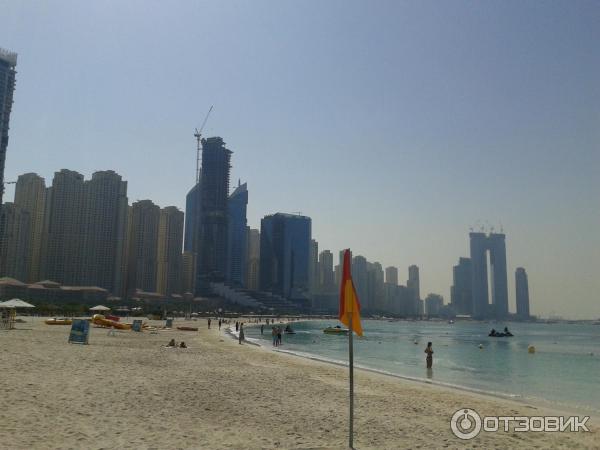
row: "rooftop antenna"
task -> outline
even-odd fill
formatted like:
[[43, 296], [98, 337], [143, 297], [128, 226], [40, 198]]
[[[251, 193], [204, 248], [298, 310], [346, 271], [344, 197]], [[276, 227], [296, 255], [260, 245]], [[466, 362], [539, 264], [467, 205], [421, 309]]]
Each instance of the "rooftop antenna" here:
[[196, 127], [194, 137], [196, 137], [197, 143], [197, 150], [196, 173], [196, 184], [198, 184], [200, 179], [200, 171], [201, 145], [201, 134], [205, 126], [209, 116], [214, 106], [211, 105], [199, 130]]

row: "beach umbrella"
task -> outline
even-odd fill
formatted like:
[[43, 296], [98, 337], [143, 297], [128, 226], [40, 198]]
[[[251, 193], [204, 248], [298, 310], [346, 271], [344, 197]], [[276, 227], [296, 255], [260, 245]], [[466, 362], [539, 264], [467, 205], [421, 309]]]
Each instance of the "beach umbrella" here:
[[0, 308], [35, 308], [35, 306], [19, 299], [15, 298], [12, 299], [1, 303], [0, 304]]
[[91, 311], [108, 311], [111, 309], [107, 307], [102, 305], [98, 305], [88, 309]]

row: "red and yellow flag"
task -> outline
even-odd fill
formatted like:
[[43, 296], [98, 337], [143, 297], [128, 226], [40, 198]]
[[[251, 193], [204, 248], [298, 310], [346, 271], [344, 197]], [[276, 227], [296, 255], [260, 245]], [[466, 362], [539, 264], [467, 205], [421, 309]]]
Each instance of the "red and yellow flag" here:
[[[362, 336], [363, 332], [360, 320], [360, 303], [352, 279], [350, 264], [350, 249], [345, 249], [344, 254], [343, 271], [340, 289], [339, 320], [350, 329], [360, 336]], [[350, 327], [350, 314], [352, 318], [352, 324]]]

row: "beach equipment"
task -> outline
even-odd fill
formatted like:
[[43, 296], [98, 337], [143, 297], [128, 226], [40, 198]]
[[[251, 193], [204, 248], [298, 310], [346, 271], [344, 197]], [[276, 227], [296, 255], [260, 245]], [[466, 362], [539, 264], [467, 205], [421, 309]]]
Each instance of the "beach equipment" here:
[[528, 347], [528, 353], [533, 354], [534, 354], [536, 350], [535, 347], [536, 346], [530, 345]]
[[49, 319], [45, 320], [45, 323], [48, 325], [71, 325], [72, 323], [72, 319], [68, 319], [64, 318], [59, 319], [53, 318], [54, 319]]
[[348, 327], [349, 345], [349, 442], [349, 447], [353, 448], [354, 391], [353, 364], [353, 332], [360, 336], [364, 335], [363, 334], [362, 326], [360, 320], [360, 303], [353, 283], [350, 265], [351, 261], [350, 250], [346, 249], [344, 253], [343, 270], [340, 290], [339, 313], [339, 320]]
[[343, 328], [339, 327], [341, 326], [338, 326], [334, 327], [328, 327], [322, 331], [326, 334], [342, 335], [346, 335], [349, 333], [349, 329]]
[[7, 329], [9, 330], [14, 329], [14, 325], [16, 321], [16, 310], [19, 308], [35, 308], [35, 306], [17, 298], [13, 298], [13, 299], [0, 303], [0, 308], [4, 310], [0, 317], [0, 329]]
[[103, 315], [99, 314], [94, 314], [92, 318], [92, 322], [96, 325], [107, 327], [111, 327], [116, 329], [129, 330], [132, 328], [132, 325], [118, 322], [112, 320], [106, 319]]
[[179, 329], [177, 330], [184, 331], [198, 331], [198, 328], [196, 327], [180, 326], [175, 328]]
[[24, 301], [16, 298], [13, 298], [13, 299], [0, 303], [0, 308], [35, 308], [35, 306]]
[[89, 344], [89, 332], [90, 328], [88, 320], [79, 319], [75, 319], [72, 324], [68, 341], [68, 343]]
[[91, 311], [108, 311], [111, 309], [103, 305], [98, 305], [88, 309]]

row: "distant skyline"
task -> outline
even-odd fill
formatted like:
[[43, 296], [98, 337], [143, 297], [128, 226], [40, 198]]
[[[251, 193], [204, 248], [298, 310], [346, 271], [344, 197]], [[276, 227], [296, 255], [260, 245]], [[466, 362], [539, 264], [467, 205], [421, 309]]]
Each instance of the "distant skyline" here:
[[[149, 198], [162, 207], [173, 205], [185, 210], [185, 196], [195, 182], [195, 127], [199, 127], [210, 105], [215, 105], [203, 136], [221, 136], [233, 152], [231, 181], [248, 182], [248, 225], [260, 229], [260, 219], [269, 213], [299, 211], [312, 218], [313, 235], [321, 250], [351, 247], [354, 254], [400, 269], [399, 282], [405, 284], [411, 263], [420, 267], [421, 298], [434, 291], [449, 303], [453, 264], [469, 253], [469, 228], [485, 221], [506, 233], [509, 309], [515, 311], [514, 269], [524, 267], [527, 271], [532, 315], [600, 318], [600, 48], [600, 4], [596, 2], [358, 2], [354, 1], [252, 2], [37, 2], [5, 1], [0, 4], [0, 46], [19, 54], [5, 175], [7, 182], [26, 172], [37, 172], [50, 185], [54, 172], [64, 168], [79, 171], [88, 179], [94, 171], [113, 169], [127, 181], [129, 202]], [[7, 185], [4, 201], [12, 201], [15, 186]]]

